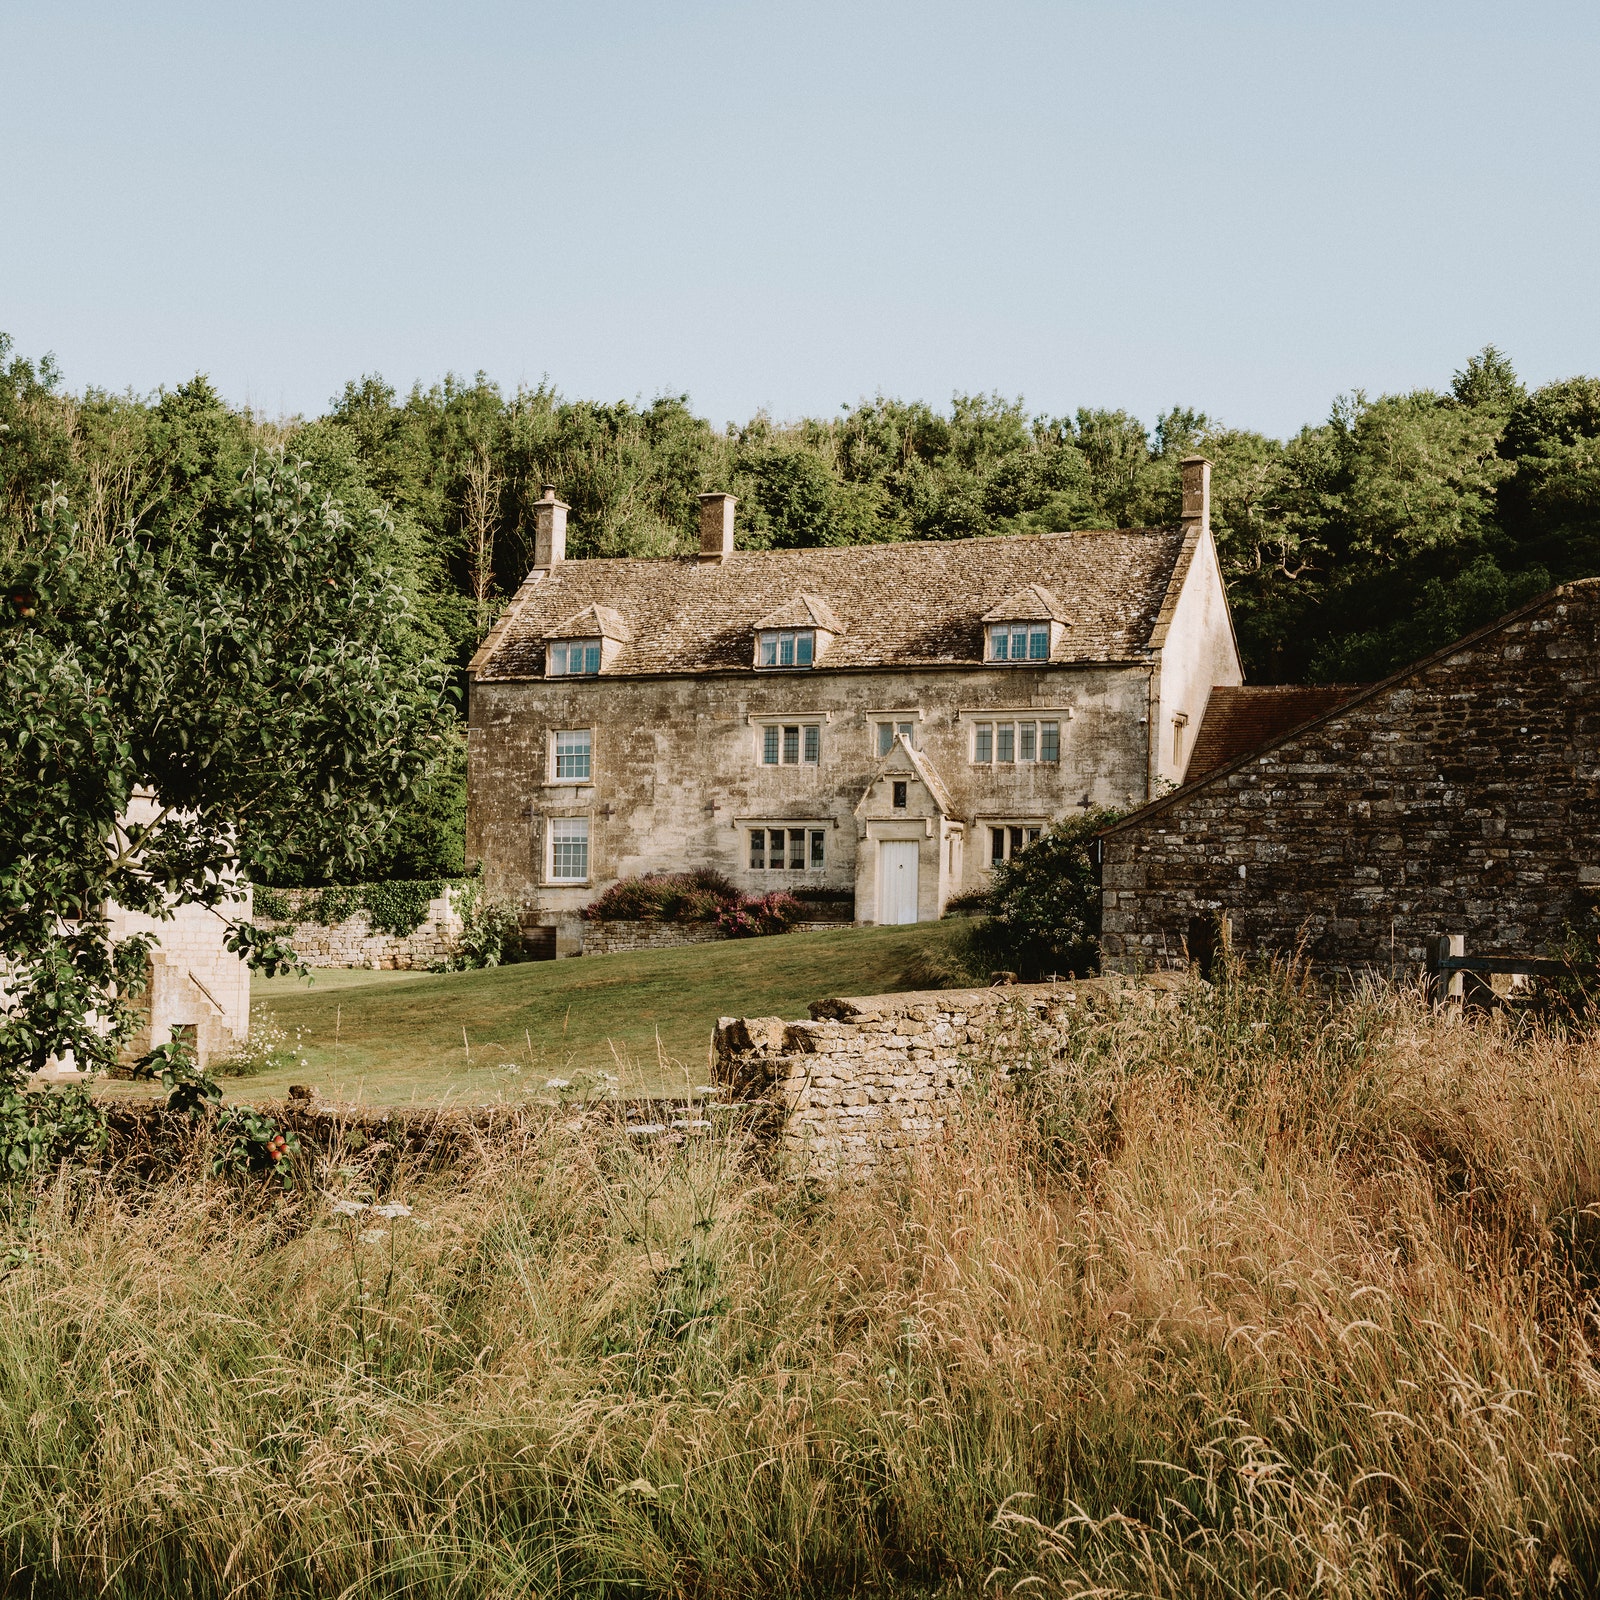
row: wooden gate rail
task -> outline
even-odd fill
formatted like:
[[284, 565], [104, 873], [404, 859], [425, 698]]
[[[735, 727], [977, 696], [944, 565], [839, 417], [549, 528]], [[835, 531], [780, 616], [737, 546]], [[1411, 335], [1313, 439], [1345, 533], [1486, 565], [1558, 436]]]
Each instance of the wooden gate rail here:
[[1456, 974], [1506, 974], [1545, 977], [1560, 977], [1572, 973], [1571, 964], [1565, 960], [1542, 957], [1505, 956], [1468, 956], [1464, 950], [1464, 936], [1439, 935], [1426, 940], [1426, 973], [1430, 995], [1435, 999], [1461, 999], [1462, 995], [1455, 983]]

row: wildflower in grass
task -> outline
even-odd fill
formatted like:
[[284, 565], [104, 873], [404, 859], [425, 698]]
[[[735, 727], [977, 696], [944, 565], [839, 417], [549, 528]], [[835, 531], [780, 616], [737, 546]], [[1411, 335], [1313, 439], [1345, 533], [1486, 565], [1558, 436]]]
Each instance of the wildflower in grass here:
[[335, 1215], [353, 1218], [359, 1216], [366, 1208], [363, 1203], [349, 1200], [337, 1199], [331, 1201], [331, 1208]]
[[372, 1244], [380, 1242], [387, 1237], [387, 1230], [379, 1228], [363, 1230], [359, 1236], [361, 1242]]
[[546, 1081], [545, 1086], [548, 1089], [563, 1089], [571, 1086], [571, 1080], [560, 1078], [553, 1078]]
[[393, 1219], [412, 1216], [411, 1208], [402, 1202], [392, 1201], [371, 1208], [376, 1216], [387, 1219]]

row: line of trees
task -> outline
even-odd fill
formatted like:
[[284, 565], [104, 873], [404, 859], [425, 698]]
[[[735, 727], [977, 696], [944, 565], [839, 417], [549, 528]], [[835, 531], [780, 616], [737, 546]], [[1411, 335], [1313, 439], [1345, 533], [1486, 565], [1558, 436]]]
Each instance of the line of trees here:
[[[415, 649], [458, 671], [531, 562], [533, 502], [548, 481], [571, 503], [571, 556], [665, 556], [695, 547], [697, 494], [727, 488], [739, 496], [742, 546], [777, 548], [1169, 523], [1178, 515], [1178, 460], [1197, 449], [1214, 460], [1213, 518], [1251, 679], [1282, 682], [1373, 679], [1560, 581], [1600, 573], [1600, 379], [1580, 377], [1526, 391], [1504, 354], [1487, 347], [1456, 372], [1448, 388], [1373, 398], [1357, 391], [1286, 441], [1221, 425], [1199, 410], [1175, 406], [1149, 426], [1124, 411], [1081, 409], [1067, 417], [1032, 416], [1020, 400], [958, 395], [947, 409], [878, 396], [827, 418], [778, 424], [764, 415], [718, 431], [678, 395], [641, 405], [565, 399], [546, 384], [507, 396], [481, 374], [400, 394], [376, 376], [349, 383], [322, 417], [271, 420], [226, 405], [203, 377], [147, 398], [67, 389], [52, 361], [18, 355], [0, 334], [0, 556], [37, 538], [39, 507], [65, 494], [87, 545], [108, 544], [129, 526], [182, 549], [265, 448], [283, 444], [321, 487], [359, 517], [416, 605]], [[462, 763], [459, 751], [421, 788], [370, 864], [376, 874], [419, 877], [461, 869]]]

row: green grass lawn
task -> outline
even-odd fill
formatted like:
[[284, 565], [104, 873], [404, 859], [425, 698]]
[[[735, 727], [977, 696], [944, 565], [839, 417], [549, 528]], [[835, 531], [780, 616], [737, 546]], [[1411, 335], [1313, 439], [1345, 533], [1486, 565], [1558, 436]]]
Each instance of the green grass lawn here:
[[448, 974], [317, 970], [309, 987], [304, 979], [256, 980], [252, 993], [253, 1016], [271, 1015], [307, 1064], [227, 1082], [234, 1099], [280, 1098], [291, 1083], [310, 1083], [327, 1099], [382, 1104], [420, 1102], [477, 1103], [543, 1092], [548, 1079], [614, 1072], [622, 1094], [680, 1091], [707, 1082], [708, 1040], [719, 1015], [805, 1017], [809, 1003], [831, 995], [885, 992], [907, 987], [906, 970], [916, 952], [948, 934], [938, 923], [894, 928], [852, 928]]

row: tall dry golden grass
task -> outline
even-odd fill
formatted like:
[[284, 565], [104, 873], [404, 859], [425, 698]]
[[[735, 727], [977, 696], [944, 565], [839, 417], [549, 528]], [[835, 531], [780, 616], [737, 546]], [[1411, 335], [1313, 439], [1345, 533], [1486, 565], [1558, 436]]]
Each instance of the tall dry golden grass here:
[[[1333, 1596], [1587, 1593], [1600, 1569], [1594, 1299], [1600, 1272], [1600, 1041], [1493, 1024], [1461, 1025], [1379, 989], [1328, 1002], [1277, 972], [1097, 1013], [1060, 1050], [1028, 1052], [1007, 1090], [980, 1086], [947, 1144], [873, 1186], [830, 1193], [761, 1178], [733, 1136], [668, 1151], [551, 1120], [449, 1172], [400, 1171], [370, 1195], [371, 1154], [325, 1161], [300, 1199], [274, 1200], [186, 1174], [140, 1187], [125, 1174], [55, 1181], [19, 1213], [2, 1248], [28, 1252], [0, 1284], [0, 1556], [16, 1593], [381, 1595], [971, 1593]], [[340, 1215], [332, 1201], [405, 1201], [411, 1216]]]

